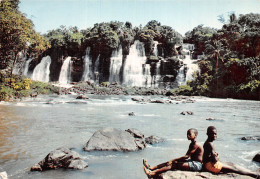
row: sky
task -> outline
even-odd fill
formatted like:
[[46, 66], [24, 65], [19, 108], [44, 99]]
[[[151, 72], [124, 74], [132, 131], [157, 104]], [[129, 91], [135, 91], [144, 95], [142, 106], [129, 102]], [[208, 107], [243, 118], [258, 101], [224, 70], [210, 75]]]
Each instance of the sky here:
[[218, 16], [223, 14], [226, 18], [230, 12], [234, 12], [237, 15], [251, 13], [260, 13], [260, 0], [20, 0], [20, 4], [19, 7], [21, 12], [26, 14], [28, 18], [32, 20], [35, 26], [35, 30], [42, 34], [46, 33], [50, 30], [56, 29], [63, 25], [68, 27], [72, 26], [76, 26], [80, 29], [86, 29], [93, 26], [96, 23], [115, 21], [125, 22], [127, 21], [131, 22], [133, 26], [145, 25], [152, 20], [157, 20], [163, 25], [171, 26], [175, 30], [183, 35], [188, 31], [201, 24], [208, 27], [221, 28], [223, 24], [218, 21]]

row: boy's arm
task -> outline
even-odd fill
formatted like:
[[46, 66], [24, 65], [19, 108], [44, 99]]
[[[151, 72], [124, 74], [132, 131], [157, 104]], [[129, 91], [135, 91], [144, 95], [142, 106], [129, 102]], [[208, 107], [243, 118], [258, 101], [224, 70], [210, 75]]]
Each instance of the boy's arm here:
[[216, 163], [219, 159], [218, 153], [216, 152], [214, 147], [213, 143], [209, 143], [210, 149], [211, 147], [210, 155], [212, 162]]
[[189, 148], [187, 152], [184, 156], [174, 159], [170, 160], [169, 163], [170, 164], [174, 163], [175, 162], [182, 161], [188, 159], [196, 150], [197, 149], [195, 145], [191, 144], [190, 143]]

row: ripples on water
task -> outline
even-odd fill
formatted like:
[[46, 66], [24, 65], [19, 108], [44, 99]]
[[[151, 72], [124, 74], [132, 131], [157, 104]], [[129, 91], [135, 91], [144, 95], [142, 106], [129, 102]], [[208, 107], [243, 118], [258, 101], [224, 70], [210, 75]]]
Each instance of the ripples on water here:
[[[149, 103], [145, 104], [140, 104], [131, 100], [131, 97], [127, 96], [120, 97], [116, 96], [98, 96], [90, 95], [88, 100], [75, 100], [76, 96], [70, 96], [56, 96], [40, 97], [33, 99], [29, 98], [22, 102], [15, 103], [1, 102], [0, 107], [0, 171], [7, 171], [9, 178], [120, 178], [145, 178], [142, 168], [142, 158], [147, 158], [151, 165], [154, 165], [185, 154], [189, 144], [186, 138], [186, 130], [192, 127], [197, 128], [199, 132], [198, 141], [202, 143], [206, 140], [206, 128], [210, 125], [214, 125], [218, 130], [218, 139], [215, 143], [216, 148], [220, 155], [222, 161], [229, 161], [241, 165], [255, 171], [259, 166], [250, 161], [259, 150], [260, 145], [259, 141], [241, 141], [240, 138], [244, 136], [260, 136], [260, 113], [259, 111], [260, 101], [254, 101], [197, 97], [195, 103], [153, 104]], [[146, 136], [155, 135], [165, 138], [166, 142], [152, 146], [148, 146], [144, 151], [122, 153], [118, 152], [85, 152], [81, 149], [95, 131], [105, 127], [113, 127], [123, 129], [136, 128], [143, 132]], [[82, 157], [89, 163], [89, 167], [82, 171], [60, 170], [41, 172], [29, 172], [30, 167], [41, 160], [51, 151], [62, 146], [69, 147], [80, 153]], [[179, 115], [183, 111], [193, 111], [195, 115]], [[207, 117], [217, 119], [214, 121], [206, 121]], [[136, 116], [128, 116], [129, 112], [134, 112]], [[161, 97], [152, 96], [151, 98], [163, 99]]]

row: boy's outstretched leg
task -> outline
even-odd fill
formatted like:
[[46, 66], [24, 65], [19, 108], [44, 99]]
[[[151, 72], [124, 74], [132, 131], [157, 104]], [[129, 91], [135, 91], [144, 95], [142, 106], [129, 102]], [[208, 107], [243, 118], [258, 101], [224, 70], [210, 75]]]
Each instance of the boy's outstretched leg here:
[[152, 178], [151, 171], [149, 170], [144, 166], [143, 168], [145, 173], [146, 173], [146, 174], [148, 178]]
[[222, 165], [222, 171], [225, 172], [233, 172], [239, 174], [250, 176], [256, 178], [258, 177], [258, 174], [255, 172], [253, 172], [249, 170], [235, 165], [231, 165], [224, 163], [222, 163], [223, 167]]
[[150, 166], [147, 162], [147, 160], [143, 159], [143, 164], [145, 168], [146, 166], [146, 169], [153, 170], [159, 169], [163, 167], [169, 166], [169, 162], [167, 162], [154, 166]]
[[151, 170], [150, 166], [147, 162], [147, 160], [143, 159], [143, 164], [145, 168]]

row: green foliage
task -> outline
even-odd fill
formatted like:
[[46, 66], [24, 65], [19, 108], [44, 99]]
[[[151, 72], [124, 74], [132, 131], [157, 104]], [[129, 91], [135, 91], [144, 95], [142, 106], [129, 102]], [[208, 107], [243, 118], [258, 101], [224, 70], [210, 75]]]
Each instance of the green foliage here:
[[243, 91], [252, 93], [253, 92], [260, 88], [260, 81], [256, 80], [252, 80], [245, 84], [241, 84], [239, 87], [239, 91]]
[[103, 82], [99, 85], [106, 87], [110, 85], [110, 83], [108, 82]]
[[18, 9], [19, 0], [5, 0], [0, 2], [0, 20], [1, 18], [0, 25], [0, 69], [4, 69], [8, 67], [13, 67], [16, 60], [17, 53], [23, 50], [28, 49], [35, 53], [37, 55], [45, 50], [50, 47], [48, 41], [34, 31], [32, 21], [26, 18], [24, 14], [21, 13]]
[[152, 49], [153, 41], [157, 41], [161, 44], [161, 48], [163, 49], [165, 58], [166, 57], [171, 57], [175, 55], [177, 55], [176, 52], [175, 45], [179, 45], [183, 43], [183, 38], [181, 34], [180, 34], [170, 27], [169, 26], [161, 25], [161, 23], [157, 21], [153, 20], [148, 22], [146, 26], [140, 31], [139, 36], [140, 41], [144, 42], [145, 44], [146, 55], [148, 56], [151, 55]]
[[201, 71], [199, 75], [190, 84], [193, 88], [195, 94], [218, 97], [229, 97], [249, 99], [259, 99], [260, 89], [259, 85], [260, 77], [260, 32], [259, 28], [260, 24], [260, 14], [252, 14], [240, 15], [238, 19], [234, 13], [229, 13], [229, 20], [225, 20], [223, 16], [219, 18], [222, 19], [224, 24], [221, 30], [215, 31], [210, 35], [202, 35], [201, 31], [205, 30], [201, 25], [186, 34], [186, 42], [195, 43], [197, 49], [195, 53], [199, 51], [198, 48], [202, 47], [204, 53], [205, 51], [205, 56], [199, 63]]
[[72, 56], [79, 50], [82, 44], [83, 38], [84, 37], [83, 33], [79, 32], [77, 27], [71, 27], [67, 28], [64, 26], [60, 26], [60, 28], [53, 30], [47, 32], [49, 33], [45, 34], [45, 36], [49, 41], [54, 51], [61, 51], [61, 54], [67, 52]]
[[0, 101], [7, 101], [11, 99], [9, 98], [12, 98], [15, 91], [14, 89], [4, 85], [0, 85]]
[[186, 43], [190, 43], [195, 45], [196, 50], [196, 54], [202, 54], [205, 50], [205, 46], [207, 41], [217, 32], [216, 29], [208, 27], [203, 27], [203, 25], [198, 25], [198, 26], [193, 29], [193, 30], [186, 33], [185, 36], [184, 42]]
[[31, 93], [44, 94], [58, 93], [59, 92], [59, 88], [49, 84], [37, 81], [31, 81], [30, 79], [21, 77], [22, 76], [15, 75], [14, 78], [4, 78], [0, 84], [0, 101], [7, 101], [14, 98], [19, 98], [28, 97]]
[[169, 91], [171, 92], [169, 93], [176, 95], [185, 95], [190, 96], [191, 95], [193, 90], [191, 86], [187, 85], [183, 85], [179, 86], [179, 87]]

